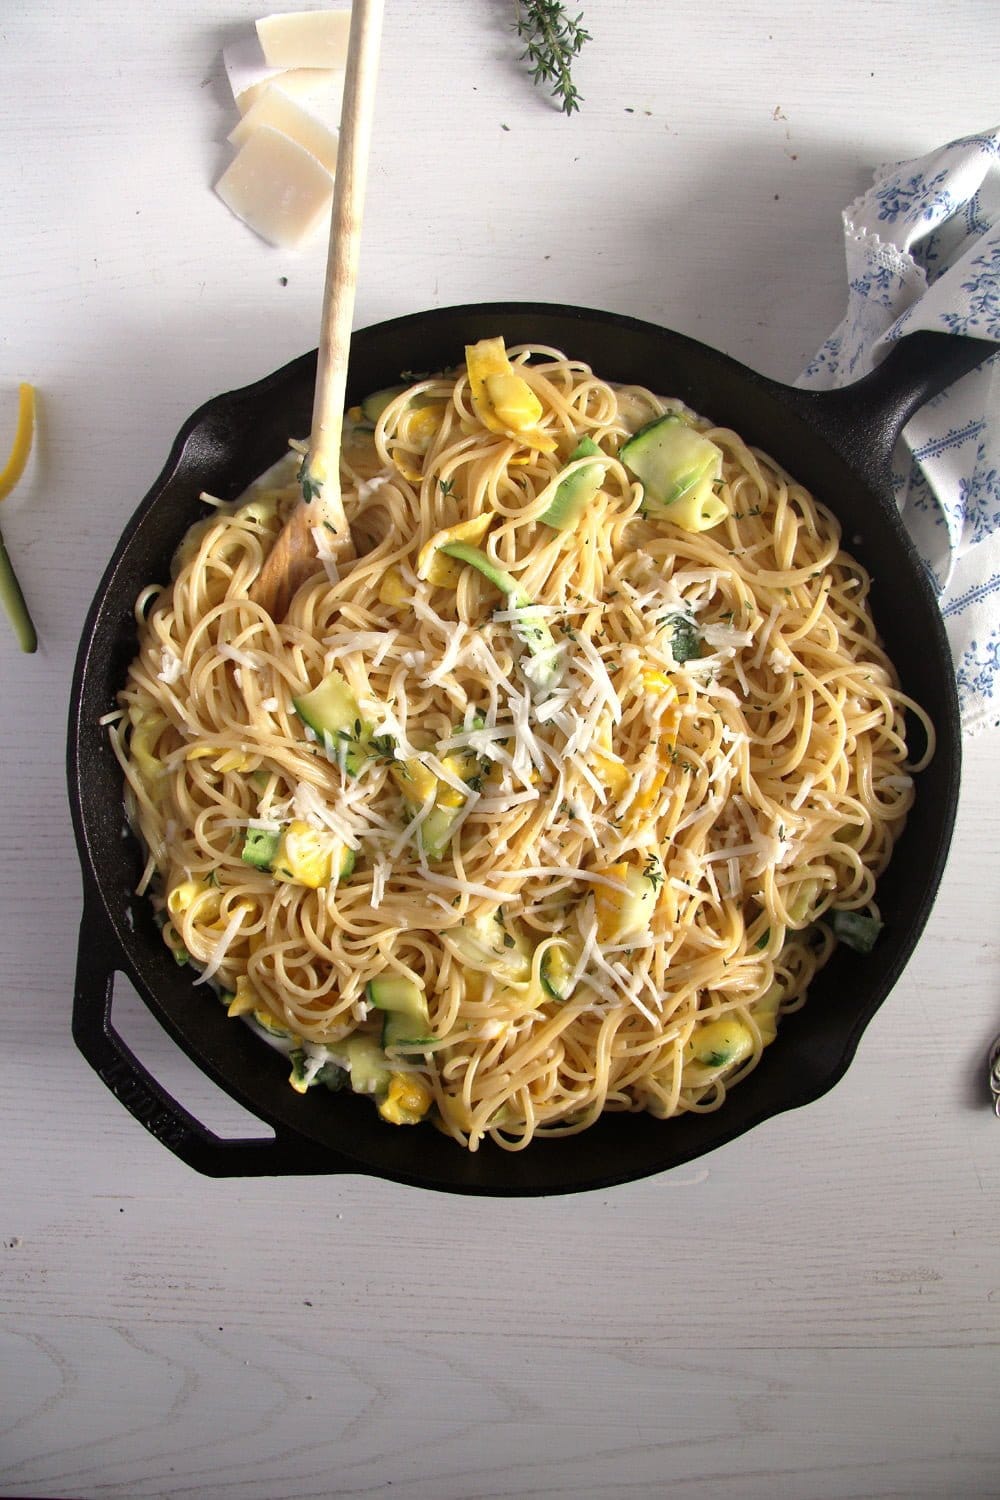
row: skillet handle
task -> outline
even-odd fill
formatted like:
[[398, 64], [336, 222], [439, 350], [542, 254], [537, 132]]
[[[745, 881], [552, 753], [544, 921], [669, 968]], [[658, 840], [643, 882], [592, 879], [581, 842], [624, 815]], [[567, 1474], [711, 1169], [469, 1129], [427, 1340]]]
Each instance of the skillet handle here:
[[876, 489], [891, 491], [890, 467], [893, 450], [907, 422], [921, 406], [1000, 352], [1000, 343], [927, 330], [920, 330], [898, 340], [875, 370], [849, 386], [824, 391], [795, 390], [796, 403], [812, 424]]
[[114, 977], [119, 965], [109, 955], [114, 954], [117, 942], [91, 902], [86, 902], [81, 924], [74, 992], [72, 1031], [77, 1047], [112, 1093], [157, 1140], [196, 1171], [212, 1177], [329, 1174], [352, 1170], [345, 1160], [301, 1137], [277, 1128], [274, 1139], [225, 1139], [214, 1134], [198, 1121], [154, 1079], [113, 1027], [111, 1015]]

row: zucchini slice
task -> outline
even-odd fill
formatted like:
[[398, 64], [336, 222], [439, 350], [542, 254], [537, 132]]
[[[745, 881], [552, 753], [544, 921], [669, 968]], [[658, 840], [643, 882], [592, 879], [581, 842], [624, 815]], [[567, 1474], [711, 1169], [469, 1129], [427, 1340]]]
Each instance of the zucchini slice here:
[[315, 689], [292, 699], [297, 714], [314, 732], [323, 743], [329, 756], [340, 764], [348, 774], [356, 776], [370, 757], [368, 745], [371, 732], [369, 726], [363, 723], [357, 702], [346, 681], [339, 671], [332, 669]]
[[376, 1008], [406, 1017], [411, 1025], [415, 1021], [425, 1028], [429, 1028], [429, 1014], [425, 990], [413, 981], [402, 975], [387, 972], [370, 981], [366, 988], [368, 1001]]
[[690, 506], [671, 512], [670, 508], [689, 495], [697, 495], [699, 513], [722, 474], [723, 451], [676, 413], [669, 413], [648, 424], [622, 446], [619, 456], [634, 476], [642, 482], [644, 490], [643, 512], [650, 517], [674, 520], [688, 530], [699, 530], [707, 527], [687, 524], [694, 512]]
[[[576, 465], [559, 483], [548, 507], [537, 519], [556, 530], [566, 530], [575, 525], [600, 488], [606, 471], [606, 457], [598, 445], [589, 436], [583, 436], [569, 457], [569, 465]], [[605, 461], [583, 464], [576, 461], [592, 457], [599, 457]]]

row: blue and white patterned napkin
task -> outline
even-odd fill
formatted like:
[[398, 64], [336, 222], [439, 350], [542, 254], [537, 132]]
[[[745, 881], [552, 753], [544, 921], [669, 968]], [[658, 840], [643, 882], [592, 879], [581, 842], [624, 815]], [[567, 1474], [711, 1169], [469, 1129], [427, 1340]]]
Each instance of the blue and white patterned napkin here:
[[[827, 389], [857, 380], [879, 364], [893, 340], [922, 328], [1000, 341], [1000, 128], [958, 140], [924, 157], [877, 169], [873, 187], [844, 211], [848, 288], [847, 314], [799, 379], [799, 385]], [[969, 733], [1000, 722], [1000, 359], [995, 357], [925, 405], [908, 424], [893, 459], [893, 481], [898, 507], [937, 590], [954, 658], [964, 730]]]

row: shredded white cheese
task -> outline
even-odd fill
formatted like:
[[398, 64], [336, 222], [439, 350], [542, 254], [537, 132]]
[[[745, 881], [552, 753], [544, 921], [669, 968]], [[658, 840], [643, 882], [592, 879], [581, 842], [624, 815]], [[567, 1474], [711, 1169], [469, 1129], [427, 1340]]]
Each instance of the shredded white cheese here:
[[294, 816], [314, 829], [333, 832], [348, 848], [355, 849], [360, 848], [362, 830], [356, 829], [340, 809], [330, 806], [321, 796], [315, 787], [304, 781], [299, 781], [296, 786], [291, 800]]
[[177, 682], [183, 673], [183, 660], [167, 646], [161, 649], [161, 668], [157, 675], [157, 679], [169, 686]]
[[584, 703], [593, 703], [596, 695], [608, 710], [614, 723], [620, 723], [622, 715], [622, 707], [608, 671], [598, 650], [585, 635], [579, 634], [575, 643], [583, 660], [580, 664], [583, 671], [588, 677], [592, 686], [590, 695], [584, 694]]
[[194, 984], [198, 985], [209, 982], [218, 971], [247, 914], [247, 906], [241, 903], [232, 914], [222, 934], [213, 948], [205, 967]]
[[420, 827], [435, 806], [436, 792], [436, 787], [427, 796], [421, 806], [406, 825], [402, 832], [392, 845], [391, 853], [393, 858], [397, 858], [403, 849]]
[[362, 504], [386, 485], [392, 482], [394, 475], [388, 472], [373, 476], [370, 480], [363, 481], [358, 485], [357, 492], [358, 500]]
[[442, 683], [444, 679], [450, 675], [465, 653], [470, 632], [467, 626], [461, 621], [456, 621], [452, 628], [445, 650], [438, 665], [426, 676], [427, 683], [434, 685]]
[[377, 909], [384, 899], [387, 877], [390, 867], [385, 858], [380, 855], [373, 860], [372, 869], [372, 884], [371, 905], [373, 909]]
[[223, 642], [217, 648], [218, 655], [236, 664], [240, 667], [256, 672], [260, 670], [257, 658], [251, 653]]
[[322, 563], [329, 582], [334, 584], [338, 582], [340, 577], [335, 555], [331, 546], [330, 533], [325, 526], [321, 525], [311, 528], [313, 539], [317, 554]]
[[701, 627], [702, 639], [710, 646], [734, 651], [751, 646], [753, 639], [752, 632], [738, 629], [727, 623], [714, 621]]
[[758, 648], [752, 663], [753, 668], [758, 669], [761, 665], [770, 642], [772, 633], [780, 612], [780, 604], [774, 603], [771, 609], [758, 638]]
[[[444, 875], [423, 867], [420, 872], [421, 881], [468, 896], [478, 896], [499, 903], [509, 899], [510, 892], [503, 890], [499, 890], [480, 883]], [[509, 878], [519, 878], [520, 872], [510, 872]], [[503, 878], [505, 872], [497, 872], [498, 878]]]
[[798, 811], [806, 800], [813, 788], [815, 778], [811, 773], [805, 772], [800, 784], [789, 804], [792, 810]]

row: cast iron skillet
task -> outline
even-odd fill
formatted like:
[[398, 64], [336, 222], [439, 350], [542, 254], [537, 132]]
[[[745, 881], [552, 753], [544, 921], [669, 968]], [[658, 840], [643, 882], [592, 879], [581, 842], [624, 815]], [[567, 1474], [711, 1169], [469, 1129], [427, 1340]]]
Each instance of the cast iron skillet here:
[[[603, 378], [638, 383], [676, 397], [774, 455], [839, 515], [847, 544], [874, 575], [873, 606], [877, 623], [906, 690], [930, 711], [939, 733], [936, 756], [919, 781], [916, 805], [878, 893], [887, 928], [868, 959], [841, 948], [815, 983], [805, 1010], [787, 1020], [759, 1066], [717, 1113], [661, 1122], [644, 1115], [608, 1115], [586, 1133], [507, 1154], [489, 1144], [471, 1155], [431, 1128], [388, 1128], [367, 1101], [318, 1089], [301, 1098], [287, 1086], [287, 1067], [176, 966], [161, 941], [147, 902], [132, 897], [142, 859], [134, 839], [122, 837], [122, 778], [98, 719], [112, 708], [137, 644], [131, 605], [143, 586], [167, 576], [169, 559], [188, 526], [203, 513], [199, 491], [232, 499], [286, 450], [287, 438], [309, 432], [316, 354], [306, 355], [256, 384], [211, 400], [186, 422], [158, 479], [133, 515], [98, 589], [83, 631], [72, 692], [68, 755], [69, 791], [85, 889], [72, 1024], [77, 1045], [107, 1085], [152, 1134], [197, 1170], [216, 1176], [356, 1172], [446, 1191], [501, 1195], [536, 1195], [599, 1188], [656, 1173], [712, 1150], [769, 1117], [818, 1098], [842, 1076], [869, 1021], [900, 975], [930, 911], [950, 841], [959, 784], [959, 718], [949, 655], [934, 594], [892, 504], [887, 468], [896, 437], [916, 407], [994, 353], [995, 345], [922, 332], [901, 340], [875, 374], [841, 392], [809, 393], [779, 385], [687, 337], [629, 318], [560, 305], [486, 304], [443, 309], [392, 320], [354, 335], [347, 400], [395, 382], [402, 372], [436, 370], [462, 362], [464, 344], [488, 336], [555, 346], [590, 363]], [[111, 1016], [112, 984], [117, 970], [126, 973], [155, 1016], [206, 1074], [275, 1130], [274, 1139], [225, 1141], [211, 1134], [153, 1079], [115, 1032]]]

